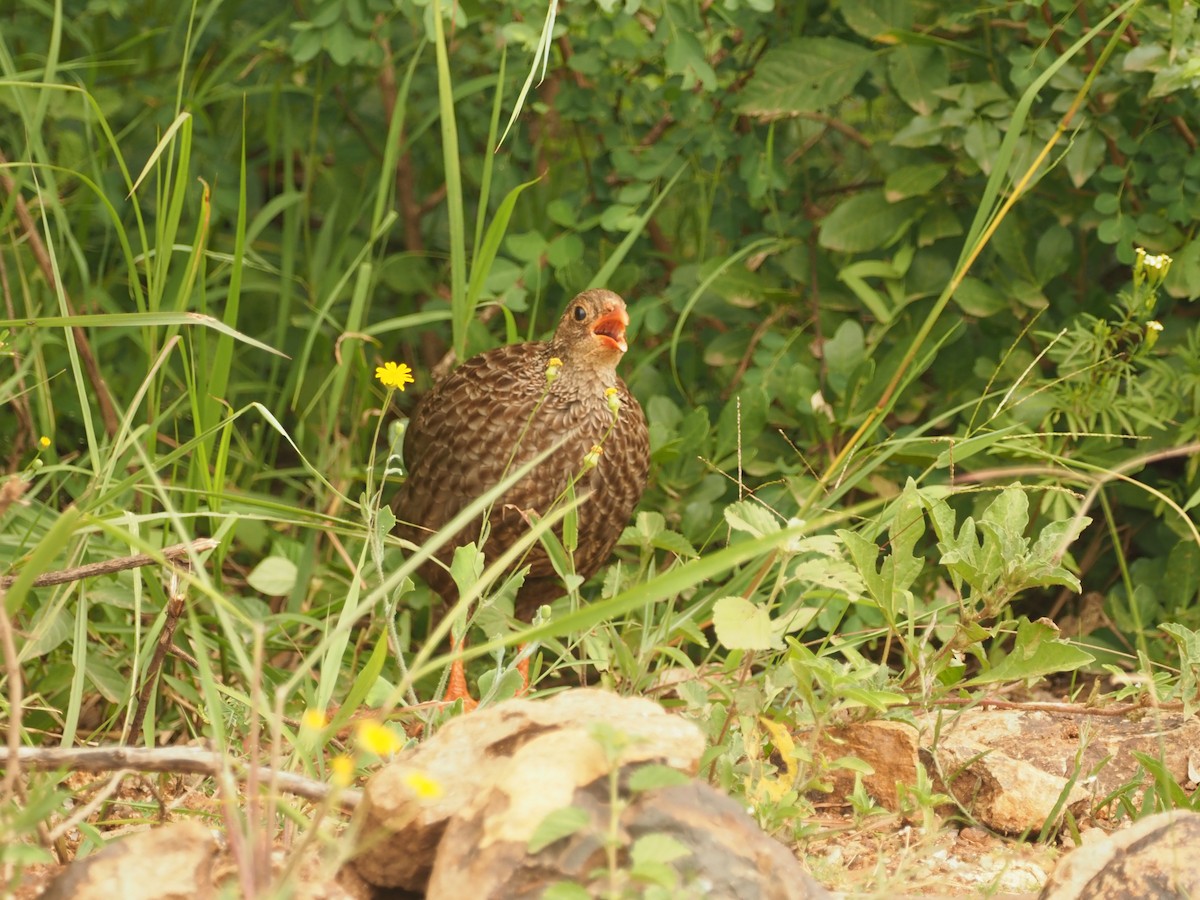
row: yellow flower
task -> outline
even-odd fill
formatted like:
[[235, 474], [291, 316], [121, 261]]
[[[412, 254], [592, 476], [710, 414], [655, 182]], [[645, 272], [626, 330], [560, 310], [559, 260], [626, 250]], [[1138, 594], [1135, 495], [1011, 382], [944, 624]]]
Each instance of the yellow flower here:
[[386, 387], [398, 389], [404, 391], [406, 385], [415, 382], [411, 369], [407, 364], [388, 361], [381, 367], [376, 368], [375, 377]]
[[352, 757], [341, 755], [330, 760], [331, 780], [334, 785], [340, 788], [345, 788], [352, 783], [355, 771], [355, 765]]
[[49, 448], [51, 444], [51, 441], [49, 437], [44, 435], [39, 438], [39, 445], [44, 449]]
[[546, 372], [546, 380], [547, 384], [551, 384], [556, 380], [563, 365], [563, 361], [555, 356], [548, 361]]
[[414, 770], [407, 771], [403, 777], [403, 781], [418, 799], [428, 801], [436, 800], [442, 796], [444, 792], [442, 784], [423, 770]]
[[301, 720], [301, 727], [307, 729], [317, 731], [321, 730], [326, 727], [328, 721], [324, 713], [320, 710], [313, 708], [308, 708], [304, 713]]
[[394, 753], [402, 748], [403, 743], [397, 735], [383, 724], [373, 719], [365, 719], [358, 723], [356, 731], [357, 744], [361, 748], [379, 756], [386, 756]]
[[609, 408], [615, 418], [618, 415], [621, 408], [621, 401], [617, 387], [610, 387], [605, 390], [605, 395]]

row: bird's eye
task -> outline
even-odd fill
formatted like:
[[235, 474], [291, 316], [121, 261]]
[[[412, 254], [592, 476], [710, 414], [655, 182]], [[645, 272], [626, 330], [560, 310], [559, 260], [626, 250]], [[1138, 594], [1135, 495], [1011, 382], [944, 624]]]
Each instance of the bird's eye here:
[[573, 311], [574, 319], [578, 322], [583, 322], [587, 317], [587, 310], [582, 306], [576, 306]]

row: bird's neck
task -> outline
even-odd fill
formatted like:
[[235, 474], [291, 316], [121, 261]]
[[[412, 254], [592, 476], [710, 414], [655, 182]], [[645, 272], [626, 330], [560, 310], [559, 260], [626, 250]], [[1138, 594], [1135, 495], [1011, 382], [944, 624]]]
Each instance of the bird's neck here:
[[558, 358], [563, 362], [553, 386], [553, 391], [559, 395], [570, 394], [595, 393], [602, 397], [606, 388], [616, 386], [619, 380], [615, 370], [618, 359], [614, 358], [611, 363], [598, 360], [594, 358], [581, 360], [573, 358], [568, 350], [551, 344], [546, 359], [547, 366], [551, 358]]

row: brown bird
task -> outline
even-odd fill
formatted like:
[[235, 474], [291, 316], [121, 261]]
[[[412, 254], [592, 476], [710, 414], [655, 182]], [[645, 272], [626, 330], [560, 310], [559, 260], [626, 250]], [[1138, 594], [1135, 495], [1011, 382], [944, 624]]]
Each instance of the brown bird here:
[[[649, 468], [648, 430], [642, 409], [615, 370], [627, 347], [625, 331], [629, 321], [624, 301], [612, 291], [598, 289], [581, 292], [568, 305], [550, 341], [502, 346], [471, 358], [432, 389], [420, 402], [406, 431], [404, 451], [409, 474], [396, 499], [399, 536], [419, 545], [478, 497], [561, 439], [563, 444], [489, 507], [487, 536], [481, 548], [488, 563], [513, 546], [531, 527], [530, 512], [544, 517], [560, 503], [573, 478], [576, 497], [591, 492], [578, 510], [578, 540], [573, 559], [575, 573], [587, 579], [605, 563], [643, 492]], [[516, 601], [516, 616], [527, 620], [539, 606], [567, 593], [539, 540], [510, 570], [530, 566]], [[457, 547], [481, 539], [483, 516], [458, 531], [418, 572], [449, 606], [458, 600], [458, 590], [447, 569]], [[446, 700], [467, 696], [460, 660], [452, 668]]]

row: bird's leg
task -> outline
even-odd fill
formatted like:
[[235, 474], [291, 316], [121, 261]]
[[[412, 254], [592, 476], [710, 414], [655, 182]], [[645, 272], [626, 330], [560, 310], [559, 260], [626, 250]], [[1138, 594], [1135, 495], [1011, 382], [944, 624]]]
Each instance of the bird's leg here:
[[479, 703], [470, 695], [467, 685], [463, 661], [461, 655], [465, 642], [464, 638], [459, 638], [452, 641], [452, 653], [456, 654], [449, 675], [443, 701], [448, 704], [460, 699], [463, 701], [463, 711], [469, 711], [475, 709]]
[[530, 655], [526, 655], [525, 651], [528, 645], [523, 644], [518, 647], [519, 658], [516, 667], [522, 678], [522, 684], [514, 696], [521, 697], [529, 693], [529, 677]]

